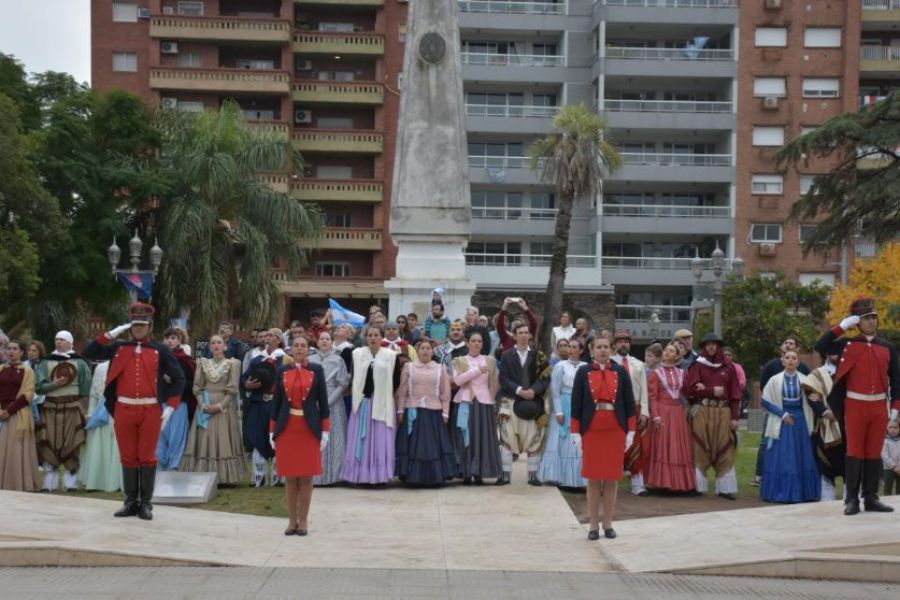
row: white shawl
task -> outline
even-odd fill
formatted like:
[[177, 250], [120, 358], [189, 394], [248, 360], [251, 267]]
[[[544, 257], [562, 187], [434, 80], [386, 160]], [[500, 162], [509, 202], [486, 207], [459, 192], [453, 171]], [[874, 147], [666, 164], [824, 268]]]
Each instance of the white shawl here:
[[[784, 371], [772, 377], [768, 381], [762, 394], [763, 399], [783, 409], [783, 393]], [[797, 371], [799, 387], [801, 391], [802, 407], [809, 436], [812, 435], [814, 424], [814, 415], [806, 395], [808, 384], [808, 377]], [[771, 415], [766, 421], [765, 437], [773, 439], [780, 439], [780, 433], [783, 419]]]
[[371, 412], [372, 419], [384, 422], [390, 428], [395, 428], [395, 404], [393, 384], [393, 376], [397, 353], [387, 348], [380, 348], [374, 357], [368, 346], [354, 349], [353, 354], [352, 411], [357, 411], [363, 399], [363, 391], [369, 366], [374, 362], [373, 373], [374, 387]]

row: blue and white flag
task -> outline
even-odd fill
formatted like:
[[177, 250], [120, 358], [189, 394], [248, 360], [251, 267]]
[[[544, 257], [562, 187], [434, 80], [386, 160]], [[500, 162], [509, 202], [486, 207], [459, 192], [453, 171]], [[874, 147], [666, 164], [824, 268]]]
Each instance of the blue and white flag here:
[[363, 316], [347, 309], [342, 306], [332, 298], [329, 298], [329, 302], [331, 311], [332, 321], [335, 325], [339, 325], [345, 323], [357, 328], [361, 327], [365, 324], [366, 320]]

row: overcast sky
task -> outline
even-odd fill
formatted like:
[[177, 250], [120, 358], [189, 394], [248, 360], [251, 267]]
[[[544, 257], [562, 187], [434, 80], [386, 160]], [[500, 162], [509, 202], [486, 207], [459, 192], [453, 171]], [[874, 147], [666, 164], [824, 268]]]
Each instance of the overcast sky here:
[[90, 83], [90, 0], [0, 0], [0, 52], [15, 55], [29, 73], [51, 70], [71, 73], [78, 81]]

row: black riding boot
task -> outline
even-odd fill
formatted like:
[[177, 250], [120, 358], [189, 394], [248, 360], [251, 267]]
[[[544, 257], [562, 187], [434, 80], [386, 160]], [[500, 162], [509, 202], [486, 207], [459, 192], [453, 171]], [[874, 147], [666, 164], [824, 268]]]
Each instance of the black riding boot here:
[[844, 480], [846, 491], [844, 515], [854, 515], [860, 513], [859, 499], [860, 483], [863, 467], [863, 460], [855, 457], [847, 456], [845, 459], [845, 471]]
[[138, 475], [138, 468], [122, 467], [123, 477], [123, 488], [125, 495], [125, 500], [122, 509], [114, 513], [114, 517], [128, 517], [137, 515], [139, 511], [138, 504], [138, 492], [139, 488]]
[[879, 500], [878, 493], [879, 485], [882, 478], [882, 461], [879, 459], [867, 459], [863, 461], [864, 476], [863, 481], [863, 489], [864, 507], [867, 512], [893, 512], [893, 507], [886, 505]]
[[152, 500], [154, 492], [156, 470], [156, 466], [150, 467], [141, 467], [140, 472], [141, 501], [139, 513], [139, 518], [146, 520], [152, 520]]

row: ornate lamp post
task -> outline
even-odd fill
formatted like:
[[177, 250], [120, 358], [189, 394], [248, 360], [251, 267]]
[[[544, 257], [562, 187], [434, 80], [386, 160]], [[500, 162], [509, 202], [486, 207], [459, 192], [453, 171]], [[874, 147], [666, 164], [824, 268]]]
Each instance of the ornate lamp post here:
[[132, 266], [128, 269], [122, 269], [118, 267], [122, 252], [116, 241], [115, 236], [113, 243], [107, 248], [107, 256], [111, 267], [112, 273], [115, 277], [124, 276], [125, 280], [131, 275], [135, 276], [134, 285], [128, 285], [129, 294], [131, 303], [138, 301], [138, 291], [141, 281], [141, 276], [149, 276], [154, 282], [164, 253], [155, 239], [154, 244], [149, 253], [150, 270], [140, 270], [139, 266], [144, 242], [139, 238], [136, 229], [134, 235], [129, 242], [129, 261]]
[[[730, 268], [726, 268], [725, 255], [716, 241], [716, 247], [709, 260], [709, 269], [704, 269], [704, 259], [699, 258], [699, 249], [691, 262], [692, 272], [697, 284], [707, 283], [712, 285], [714, 292], [713, 304], [714, 308], [714, 333], [718, 336], [722, 336], [722, 291], [725, 284], [725, 276], [730, 272], [734, 272], [739, 280], [743, 276], [744, 262], [740, 257], [736, 257], [732, 260]], [[711, 274], [711, 278], [704, 279], [704, 274]]]

